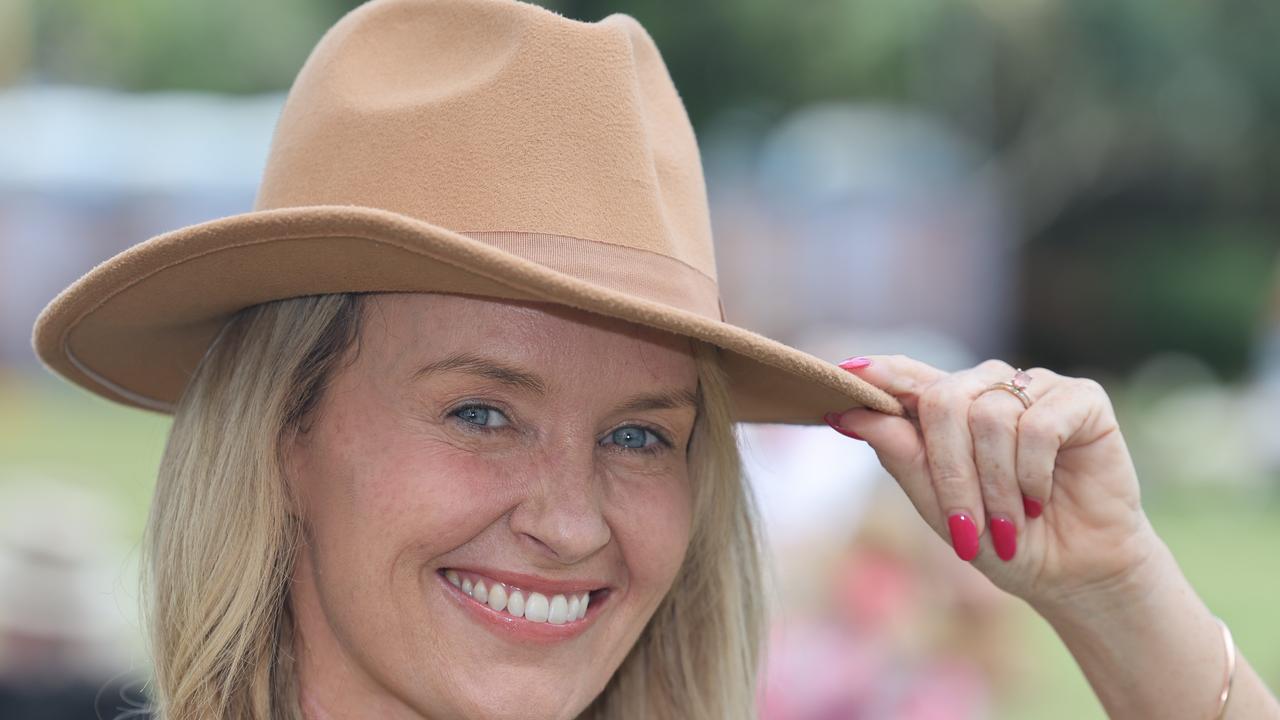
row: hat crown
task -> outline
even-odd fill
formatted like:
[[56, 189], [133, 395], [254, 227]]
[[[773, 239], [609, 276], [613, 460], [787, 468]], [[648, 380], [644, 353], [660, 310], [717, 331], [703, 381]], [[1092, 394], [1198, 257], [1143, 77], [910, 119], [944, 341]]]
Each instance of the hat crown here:
[[48, 303], [33, 326], [32, 347], [50, 369], [96, 394], [133, 406], [174, 413], [191, 379], [232, 318], [245, 308], [286, 298], [353, 292], [445, 292], [560, 303], [718, 346], [739, 421], [813, 423], [827, 411], [857, 403], [902, 416], [901, 404], [886, 392], [830, 364], [728, 322], [719, 296], [704, 179], [692, 127], [656, 47], [636, 20], [620, 13], [586, 24], [516, 0], [372, 0], [347, 14], [321, 38], [294, 82], [276, 127], [254, 210], [173, 230], [134, 246], [92, 269]]
[[518, 0], [372, 0], [346, 14], [324, 35], [305, 62], [290, 91], [275, 130], [255, 210], [318, 205], [358, 205], [389, 210], [477, 237], [565, 238], [607, 244], [601, 257], [615, 261], [654, 254], [697, 271], [714, 287], [716, 272], [704, 177], [692, 126], [655, 43], [635, 18], [617, 12], [597, 22], [580, 22]]

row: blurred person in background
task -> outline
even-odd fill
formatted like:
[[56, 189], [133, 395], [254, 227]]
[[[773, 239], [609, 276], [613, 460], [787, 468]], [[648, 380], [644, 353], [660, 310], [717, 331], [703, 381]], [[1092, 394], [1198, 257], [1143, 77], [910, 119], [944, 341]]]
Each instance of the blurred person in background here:
[[1009, 652], [1011, 600], [970, 566], [956, 563], [953, 552], [915, 529], [913, 508], [893, 485], [876, 484], [842, 545], [795, 547], [778, 566], [781, 613], [775, 616], [760, 704], [762, 720], [815, 720], [821, 718], [901, 718], [909, 720], [986, 719], [994, 712], [993, 687], [1017, 675], [1011, 665], [1021, 659]]
[[7, 720], [79, 720], [97, 717], [115, 717], [119, 712], [138, 709], [142, 699], [131, 679], [117, 672], [127, 664], [129, 641], [111, 592], [116, 575], [109, 552], [113, 539], [107, 531], [105, 504], [94, 492], [49, 478], [9, 478], [0, 491], [0, 718]]

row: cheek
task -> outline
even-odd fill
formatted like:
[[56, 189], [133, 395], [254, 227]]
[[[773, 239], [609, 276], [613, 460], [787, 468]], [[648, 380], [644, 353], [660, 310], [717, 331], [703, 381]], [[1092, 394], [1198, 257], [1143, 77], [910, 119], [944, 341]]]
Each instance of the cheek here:
[[338, 638], [381, 677], [403, 679], [430, 673], [448, 679], [455, 671], [425, 668], [422, 663], [439, 666], [432, 658], [451, 655], [423, 620], [425, 569], [439, 557], [476, 538], [508, 508], [509, 484], [501, 480], [500, 468], [448, 443], [429, 441], [385, 423], [380, 427], [365, 425], [358, 436], [331, 435], [324, 451], [309, 467], [308, 531], [318, 597]]
[[341, 503], [347, 522], [360, 528], [365, 547], [393, 547], [411, 554], [407, 561], [422, 561], [463, 544], [504, 512], [506, 506], [500, 469], [468, 453], [443, 443], [427, 443], [388, 437], [385, 441], [341, 462], [352, 468]]
[[506, 494], [499, 470], [473, 453], [404, 427], [384, 413], [370, 412], [334, 417], [324, 437], [320, 438], [305, 468], [308, 523], [317, 563], [329, 578], [385, 586], [393, 577], [418, 568], [426, 561], [466, 542], [502, 513]]
[[629, 573], [637, 588], [661, 597], [668, 589], [678, 573], [690, 540], [692, 516], [692, 497], [687, 479], [682, 477], [664, 482], [627, 489], [625, 500], [618, 505], [612, 523], [628, 567]]

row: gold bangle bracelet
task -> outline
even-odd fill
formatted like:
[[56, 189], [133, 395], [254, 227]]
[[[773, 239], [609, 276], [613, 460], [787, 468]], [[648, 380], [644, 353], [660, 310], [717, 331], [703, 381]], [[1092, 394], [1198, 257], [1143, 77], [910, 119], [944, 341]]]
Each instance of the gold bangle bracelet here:
[[1227, 658], [1224, 686], [1221, 692], [1218, 710], [1214, 716], [1215, 720], [1220, 720], [1224, 715], [1229, 695], [1233, 682], [1236, 663], [1236, 649], [1231, 633], [1226, 624], [1221, 618], [1214, 616], [1214, 620], [1221, 626]]

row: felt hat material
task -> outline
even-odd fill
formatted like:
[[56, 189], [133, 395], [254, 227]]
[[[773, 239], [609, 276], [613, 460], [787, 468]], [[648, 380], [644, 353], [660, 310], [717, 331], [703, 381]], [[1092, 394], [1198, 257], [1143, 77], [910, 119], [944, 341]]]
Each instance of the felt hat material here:
[[618, 12], [595, 22], [580, 22], [517, 0], [371, 0], [348, 13], [326, 32], [301, 68], [277, 121], [261, 185], [251, 211], [173, 230], [140, 243], [96, 266], [52, 300], [37, 319], [31, 342], [48, 369], [105, 398], [136, 407], [171, 413], [188, 379], [224, 323], [241, 308], [281, 298], [333, 292], [447, 292], [554, 302], [704, 340], [722, 348], [739, 421], [817, 424], [827, 411], [863, 406], [902, 416], [898, 400], [835, 365], [728, 322], [720, 299], [704, 178], [693, 129], [654, 41], [633, 17]]

